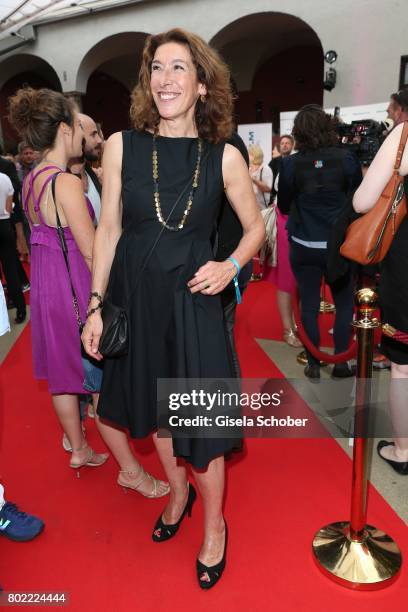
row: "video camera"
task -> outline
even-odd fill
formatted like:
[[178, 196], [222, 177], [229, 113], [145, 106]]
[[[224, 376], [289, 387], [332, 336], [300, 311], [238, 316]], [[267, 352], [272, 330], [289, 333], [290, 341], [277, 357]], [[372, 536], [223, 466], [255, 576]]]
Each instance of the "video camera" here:
[[368, 166], [374, 158], [384, 140], [388, 132], [392, 126], [389, 121], [379, 122], [371, 119], [354, 121], [350, 124], [347, 124], [339, 122], [336, 128], [337, 133], [339, 137], [340, 144], [347, 147], [355, 153], [362, 165]]

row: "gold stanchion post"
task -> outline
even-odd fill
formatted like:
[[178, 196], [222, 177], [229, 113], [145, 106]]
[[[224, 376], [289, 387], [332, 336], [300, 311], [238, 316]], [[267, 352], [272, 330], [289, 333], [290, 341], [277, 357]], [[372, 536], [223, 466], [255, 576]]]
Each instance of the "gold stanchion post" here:
[[370, 399], [370, 381], [372, 373], [374, 330], [381, 325], [373, 316], [377, 301], [377, 295], [372, 289], [366, 288], [358, 291], [355, 296], [359, 315], [357, 321], [352, 324], [357, 332], [358, 347], [356, 405], [354, 437], [351, 509], [350, 522], [334, 522], [319, 530], [313, 541], [313, 552], [319, 568], [327, 576], [343, 586], [357, 590], [374, 590], [383, 588], [391, 584], [398, 576], [403, 558], [398, 547], [391, 537], [375, 527], [366, 524], [367, 506], [367, 480], [368, 458], [372, 450], [372, 440], [367, 439], [366, 431], [367, 409]]

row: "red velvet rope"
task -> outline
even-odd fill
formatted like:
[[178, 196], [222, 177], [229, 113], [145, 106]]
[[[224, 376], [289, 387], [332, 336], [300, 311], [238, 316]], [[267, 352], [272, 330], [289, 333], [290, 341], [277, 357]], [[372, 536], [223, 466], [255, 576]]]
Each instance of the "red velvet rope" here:
[[390, 337], [395, 340], [404, 344], [408, 344], [408, 334], [404, 332], [391, 328], [392, 331], [390, 331], [390, 327], [386, 325], [383, 325], [382, 330], [383, 334], [386, 336]]
[[297, 290], [294, 295], [293, 304], [293, 309], [295, 321], [298, 329], [297, 333], [301, 341], [307, 350], [318, 360], [335, 364], [344, 362], [355, 357], [357, 353], [357, 342], [353, 341], [348, 350], [344, 352], [333, 355], [320, 350], [315, 346], [312, 343], [308, 337], [302, 324], [299, 305], [299, 294]]

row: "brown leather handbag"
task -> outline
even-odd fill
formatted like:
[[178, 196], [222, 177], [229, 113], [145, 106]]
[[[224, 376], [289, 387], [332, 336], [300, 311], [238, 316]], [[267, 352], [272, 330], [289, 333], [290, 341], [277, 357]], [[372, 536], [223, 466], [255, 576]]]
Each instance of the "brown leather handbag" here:
[[392, 175], [381, 195], [372, 209], [351, 224], [346, 231], [346, 238], [340, 249], [340, 254], [349, 259], [364, 265], [379, 263], [384, 259], [390, 247], [396, 233], [401, 223], [407, 214], [407, 203], [404, 191], [404, 178], [398, 172], [408, 136], [408, 121], [404, 125]]

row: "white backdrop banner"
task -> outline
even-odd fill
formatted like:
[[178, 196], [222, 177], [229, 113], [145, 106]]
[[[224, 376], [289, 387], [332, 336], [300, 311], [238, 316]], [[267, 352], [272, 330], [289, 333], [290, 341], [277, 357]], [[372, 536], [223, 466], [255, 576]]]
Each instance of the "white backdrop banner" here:
[[255, 124], [243, 124], [238, 126], [238, 133], [247, 147], [253, 144], [257, 144], [262, 148], [264, 155], [264, 161], [267, 165], [272, 158], [272, 123], [257, 123]]
[[[348, 124], [352, 122], [367, 119], [372, 119], [379, 122], [383, 121], [386, 118], [387, 114], [386, 110], [389, 102], [340, 108], [340, 118], [343, 122]], [[292, 133], [294, 119], [298, 111], [292, 111], [280, 113], [280, 135]], [[334, 114], [334, 108], [329, 108], [324, 110], [330, 114]]]

